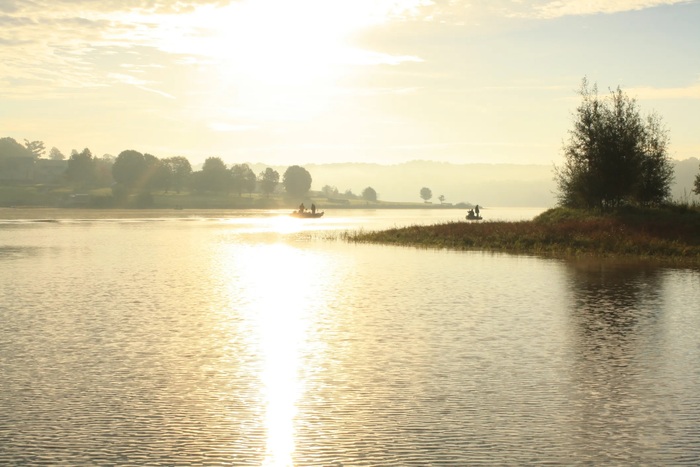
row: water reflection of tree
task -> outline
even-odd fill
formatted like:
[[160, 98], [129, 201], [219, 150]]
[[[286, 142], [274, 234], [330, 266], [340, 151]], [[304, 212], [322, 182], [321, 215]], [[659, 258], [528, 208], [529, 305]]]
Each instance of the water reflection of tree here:
[[658, 312], [662, 279], [659, 268], [649, 264], [634, 262], [617, 262], [601, 260], [577, 261], [570, 264], [570, 284], [574, 299], [572, 317], [581, 336], [587, 338], [582, 343], [591, 350], [603, 343], [600, 341], [613, 340], [617, 342], [633, 339], [635, 331], [643, 320], [645, 322]]
[[663, 276], [662, 269], [649, 264], [600, 260], [570, 262], [568, 281], [572, 298], [570, 309], [570, 348], [572, 353], [571, 384], [572, 428], [575, 441], [574, 450], [582, 452], [594, 446], [603, 449], [592, 457], [602, 459], [616, 459], [634, 463], [634, 459], [649, 461], [654, 443], [662, 443], [667, 434], [661, 421], [664, 417], [664, 390], [655, 385], [658, 368], [663, 365], [660, 349], [662, 345]]

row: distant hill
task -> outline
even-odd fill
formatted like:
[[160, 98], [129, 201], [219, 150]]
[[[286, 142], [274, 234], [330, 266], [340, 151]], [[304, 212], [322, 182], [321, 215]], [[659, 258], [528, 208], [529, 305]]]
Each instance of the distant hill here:
[[[368, 185], [376, 190], [382, 201], [421, 201], [419, 194], [421, 187], [430, 187], [433, 195], [432, 202], [437, 203], [440, 195], [445, 195], [445, 202], [454, 204], [462, 202], [487, 206], [536, 206], [547, 207], [556, 205], [556, 186], [554, 180], [553, 166], [544, 165], [492, 164], [457, 164], [429, 161], [413, 161], [400, 164], [388, 165], [361, 163], [308, 164], [304, 166], [313, 177], [312, 190], [319, 190], [326, 185], [334, 186], [342, 193], [349, 189], [358, 196]], [[700, 200], [698, 196], [692, 195], [693, 181], [699, 170], [700, 162], [696, 157], [681, 161], [674, 161], [675, 179], [672, 189], [674, 199]], [[270, 166], [262, 164], [249, 164], [256, 174]], [[282, 176], [287, 167], [273, 167]]]

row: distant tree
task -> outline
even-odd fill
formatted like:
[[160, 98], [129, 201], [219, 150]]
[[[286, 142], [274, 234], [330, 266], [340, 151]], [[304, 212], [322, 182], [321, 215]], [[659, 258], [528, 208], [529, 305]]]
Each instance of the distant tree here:
[[97, 185], [102, 186], [110, 186], [114, 181], [112, 174], [112, 167], [115, 161], [115, 157], [109, 154], [105, 154], [100, 158], [94, 157], [95, 167], [95, 180]]
[[49, 153], [49, 159], [52, 160], [65, 160], [66, 156], [57, 148], [56, 147], [52, 147]]
[[346, 189], [344, 193], [344, 197], [347, 198], [352, 199], [356, 199], [357, 197], [358, 196], [353, 193], [352, 189]]
[[41, 141], [30, 141], [25, 138], [25, 146], [32, 154], [35, 159], [42, 157], [45, 152], [45, 144]]
[[235, 164], [230, 168], [231, 176], [230, 176], [232, 188], [240, 197], [243, 191], [251, 193], [255, 190], [257, 180], [254, 173], [247, 164]]
[[283, 176], [283, 184], [287, 193], [292, 196], [297, 197], [301, 197], [307, 194], [311, 186], [312, 178], [309, 172], [305, 168], [295, 165], [287, 168]]
[[69, 183], [81, 187], [92, 185], [96, 179], [96, 164], [91, 151], [86, 147], [82, 152], [78, 153], [76, 151], [72, 153], [70, 158], [69, 158], [65, 174]]
[[423, 202], [428, 202], [432, 197], [432, 190], [426, 187], [422, 187], [420, 191], [420, 197], [425, 201]]
[[165, 158], [162, 162], [169, 167], [169, 170], [171, 174], [171, 185], [168, 187], [173, 189], [178, 193], [188, 185], [192, 172], [192, 168], [188, 159], [181, 156], [174, 156], [176, 157]]
[[321, 190], [324, 195], [327, 198], [331, 198], [339, 195], [339, 192], [336, 186], [324, 185]]
[[444, 195], [440, 195], [438, 198], [438, 200], [439, 200], [441, 204], [443, 204], [445, 200], [445, 196]]
[[210, 157], [205, 160], [201, 171], [201, 175], [196, 178], [197, 180], [199, 190], [204, 191], [211, 191], [217, 193], [228, 191], [230, 184], [230, 173], [222, 159], [218, 157]]
[[367, 187], [363, 190], [362, 194], [362, 198], [367, 201], [376, 202], [377, 200], [377, 192], [371, 187]]
[[565, 161], [563, 167], [555, 167], [555, 177], [559, 191], [558, 196], [560, 205], [575, 207], [607, 209], [626, 203], [646, 205], [660, 204], [670, 196], [670, 186], [673, 176], [673, 170], [667, 152], [668, 139], [667, 132], [662, 128], [659, 117], [653, 114], [645, 120], [641, 117], [635, 100], [626, 96], [619, 87], [606, 100], [599, 97], [596, 84], [591, 89], [584, 78], [579, 92], [583, 101], [576, 110], [573, 129], [569, 133], [569, 140], [563, 146]]
[[267, 196], [274, 192], [275, 189], [279, 182], [279, 173], [272, 168], [268, 167], [263, 171], [259, 174], [258, 179], [262, 192]]
[[147, 191], [156, 190], [168, 191], [170, 187], [172, 179], [172, 175], [170, 165], [165, 163], [157, 157], [150, 154], [144, 154], [146, 165], [144, 179], [145, 180], [144, 187]]
[[10, 137], [0, 138], [0, 157], [10, 158], [19, 157], [33, 157], [33, 153], [24, 146], [20, 144], [14, 139]]
[[134, 150], [125, 150], [120, 153], [115, 160], [112, 166], [112, 174], [114, 181], [128, 188], [135, 189], [141, 189], [143, 185], [143, 179], [147, 165], [146, 160], [143, 154]]
[[700, 173], [698, 173], [694, 181], [694, 190], [693, 190], [696, 194], [700, 195]]

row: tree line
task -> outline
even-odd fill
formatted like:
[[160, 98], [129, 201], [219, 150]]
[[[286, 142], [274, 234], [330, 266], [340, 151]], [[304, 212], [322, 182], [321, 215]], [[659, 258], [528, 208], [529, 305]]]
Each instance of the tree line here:
[[[200, 170], [195, 171], [187, 158], [181, 156], [161, 158], [134, 150], [125, 150], [115, 157], [107, 154], [97, 158], [87, 147], [82, 151], [73, 150], [67, 159], [55, 146], [49, 152], [49, 160], [66, 161], [66, 167], [61, 180], [79, 190], [111, 186], [115, 199], [122, 199], [132, 194], [145, 195], [158, 191], [163, 193], [189, 191], [199, 193], [226, 194], [234, 193], [240, 196], [257, 192], [267, 197], [276, 192], [281, 184], [287, 196], [298, 198], [304, 197], [309, 193], [312, 182], [311, 174], [304, 168], [298, 165], [289, 166], [281, 177], [278, 171], [268, 166], [257, 175], [246, 163], [228, 165], [219, 157], [210, 157], [205, 160]], [[15, 161], [19, 158], [37, 160], [41, 159], [46, 153], [44, 142], [26, 140], [24, 145], [9, 137], [0, 138], [0, 173], [3, 168], [2, 162]], [[360, 198], [348, 190], [342, 196], [336, 188], [325, 185], [321, 192], [329, 197]], [[378, 195], [375, 189], [367, 186], [362, 193], [362, 200], [377, 201]]]
[[[589, 209], [610, 210], [624, 205], [659, 206], [669, 202], [673, 177], [673, 169], [668, 152], [669, 137], [660, 117], [654, 112], [643, 118], [635, 100], [629, 97], [618, 87], [606, 97], [600, 97], [596, 83], [592, 87], [584, 77], [579, 92], [582, 101], [574, 113], [574, 125], [563, 145], [564, 163], [554, 168], [559, 205]], [[179, 192], [186, 189], [198, 192], [249, 194], [257, 189], [267, 197], [274, 192], [280, 182], [280, 173], [268, 167], [256, 176], [247, 164], [232, 164], [229, 168], [220, 157], [207, 157], [200, 171], [194, 171], [186, 157], [159, 158], [133, 150], [125, 150], [115, 158], [108, 155], [96, 159], [87, 148], [80, 152], [73, 150], [67, 162], [64, 180], [77, 187], [103, 186], [114, 181], [113, 193], [118, 198], [134, 193], [149, 193], [155, 190]], [[9, 138], [0, 138], [0, 172], [3, 160], [15, 157], [41, 158], [46, 151], [43, 142], [25, 140], [24, 146]], [[309, 192], [312, 180], [308, 170], [294, 164], [284, 172], [281, 183], [289, 196], [302, 197]], [[371, 186], [362, 191], [362, 199], [377, 201], [377, 193]], [[328, 197], [339, 196], [337, 188], [326, 185], [321, 191]], [[432, 190], [423, 186], [419, 196], [426, 202], [432, 198]], [[49, 159], [63, 161], [64, 157], [54, 146], [49, 153]], [[700, 195], [700, 172], [694, 180], [694, 192]], [[356, 197], [349, 189], [345, 197]], [[437, 198], [444, 203], [444, 195]]]

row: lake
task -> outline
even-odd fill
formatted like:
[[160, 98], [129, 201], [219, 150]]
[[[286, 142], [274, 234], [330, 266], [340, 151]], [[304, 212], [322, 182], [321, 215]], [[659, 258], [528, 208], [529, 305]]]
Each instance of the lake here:
[[[345, 243], [340, 232], [464, 220], [464, 210], [336, 210], [314, 220], [294, 219], [279, 211], [80, 211], [0, 209], [0, 465], [30, 465], [440, 466], [532, 464], [698, 465], [700, 457], [700, 270], [629, 261], [556, 259], [473, 251], [465, 252]], [[482, 209], [484, 219], [529, 219], [543, 209]]]

